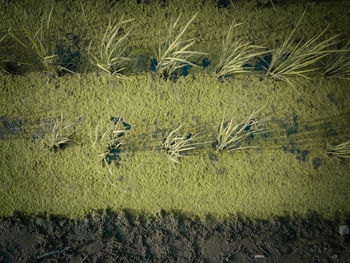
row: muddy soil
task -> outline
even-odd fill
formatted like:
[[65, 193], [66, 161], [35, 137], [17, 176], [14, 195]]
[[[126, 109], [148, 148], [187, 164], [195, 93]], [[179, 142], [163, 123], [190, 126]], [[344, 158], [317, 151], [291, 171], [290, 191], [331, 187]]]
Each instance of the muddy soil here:
[[307, 219], [289, 218], [279, 218], [269, 221], [255, 221], [244, 218], [227, 220], [223, 223], [216, 223], [209, 219], [204, 223], [196, 219], [189, 219], [182, 216], [163, 213], [154, 218], [148, 218], [144, 216], [135, 216], [126, 212], [116, 213], [110, 211], [92, 214], [76, 221], [56, 218], [29, 218], [17, 212], [11, 217], [0, 219], [0, 262], [140, 262], [284, 262], [288, 263], [309, 262], [350, 262], [350, 235], [340, 235], [338, 226], [350, 223], [345, 221], [331, 221], [325, 220], [316, 215], [311, 216]]

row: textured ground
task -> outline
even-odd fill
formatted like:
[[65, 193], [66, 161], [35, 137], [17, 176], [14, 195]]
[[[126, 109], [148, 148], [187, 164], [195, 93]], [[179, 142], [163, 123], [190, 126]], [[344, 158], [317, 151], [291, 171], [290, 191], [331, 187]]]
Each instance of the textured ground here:
[[25, 262], [146, 262], [277, 262], [289, 263], [308, 262], [350, 262], [350, 235], [342, 236], [338, 233], [339, 226], [347, 222], [327, 221], [315, 216], [311, 216], [306, 220], [286, 218], [281, 218], [269, 221], [251, 221], [247, 219], [237, 219], [220, 223], [214, 223], [208, 218], [204, 224], [195, 219], [190, 220], [163, 213], [154, 218], [150, 219], [140, 216], [133, 216], [128, 213], [116, 214], [110, 212], [93, 214], [77, 221], [70, 221], [62, 219], [44, 219], [40, 218], [32, 219], [24, 217], [18, 214], [13, 217], [0, 220], [0, 262], [7, 263], [14, 262], [18, 263]]

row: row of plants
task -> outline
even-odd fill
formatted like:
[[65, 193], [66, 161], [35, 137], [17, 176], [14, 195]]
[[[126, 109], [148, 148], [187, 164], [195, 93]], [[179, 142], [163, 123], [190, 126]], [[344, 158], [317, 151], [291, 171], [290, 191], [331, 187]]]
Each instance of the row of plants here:
[[[306, 12], [306, 8], [299, 20], [287, 39], [279, 46], [273, 49], [268, 49], [262, 46], [254, 45], [250, 41], [238, 38], [235, 33], [236, 29], [243, 24], [232, 22], [226, 36], [223, 40], [219, 62], [216, 66], [215, 73], [220, 78], [224, 78], [233, 74], [251, 72], [255, 72], [250, 63], [257, 58], [260, 62], [260, 68], [266, 78], [270, 78], [285, 81], [292, 85], [292, 77], [310, 78], [309, 73], [319, 71], [325, 78], [335, 78], [350, 79], [350, 40], [341, 48], [337, 48], [340, 44], [339, 35], [325, 37], [326, 29], [309, 39], [301, 39], [297, 41], [294, 36]], [[81, 6], [86, 22], [91, 28], [97, 38], [89, 43], [85, 53], [91, 63], [101, 70], [118, 78], [127, 78], [122, 72], [132, 59], [126, 56], [126, 52], [134, 19], [126, 19], [122, 16], [118, 21], [110, 19], [107, 27], [103, 35], [99, 34], [86, 18], [83, 5]], [[171, 20], [168, 32], [163, 40], [159, 31], [158, 45], [155, 51], [155, 71], [167, 80], [179, 69], [186, 66], [199, 67], [194, 63], [190, 61], [196, 57], [207, 54], [207, 53], [190, 49], [195, 43], [195, 39], [184, 39], [185, 32], [195, 18], [196, 14], [186, 23], [180, 26], [180, 14], [175, 21]], [[24, 48], [32, 51], [39, 61], [44, 70], [61, 75], [66, 72], [74, 73], [67, 64], [63, 63], [62, 58], [58, 53], [56, 48], [57, 36], [54, 36], [50, 30], [53, 9], [53, 5], [51, 10], [43, 14], [40, 26], [33, 35], [28, 28], [23, 27], [23, 37], [16, 35], [10, 27], [7, 33], [0, 38], [1, 43], [8, 35]], [[9, 73], [3, 63], [0, 68], [1, 73]]]
[[[251, 142], [255, 135], [272, 131], [272, 129], [268, 128], [265, 121], [257, 117], [260, 110], [253, 112], [246, 118], [240, 121], [233, 118], [227, 120], [224, 115], [218, 126], [214, 141], [208, 141], [199, 137], [200, 133], [194, 134], [188, 132], [188, 130], [181, 132], [182, 125], [168, 133], [163, 139], [162, 144], [159, 143], [160, 148], [166, 153], [169, 159], [174, 165], [179, 163], [180, 159], [189, 155], [185, 154], [199, 146], [208, 145], [218, 152], [223, 151], [235, 151], [247, 149], [256, 148]], [[101, 119], [95, 127], [90, 126], [89, 135], [92, 148], [96, 155], [111, 172], [109, 166], [114, 160], [117, 166], [120, 159], [121, 146], [127, 144], [126, 135], [131, 126], [125, 122], [121, 117], [111, 117], [109, 121]], [[45, 149], [56, 152], [62, 150], [74, 141], [76, 136], [75, 129], [75, 123], [65, 124], [62, 113], [61, 116], [55, 120], [52, 128], [40, 137], [40, 145]], [[350, 141], [345, 142], [331, 147], [326, 153], [343, 158], [350, 158]]]

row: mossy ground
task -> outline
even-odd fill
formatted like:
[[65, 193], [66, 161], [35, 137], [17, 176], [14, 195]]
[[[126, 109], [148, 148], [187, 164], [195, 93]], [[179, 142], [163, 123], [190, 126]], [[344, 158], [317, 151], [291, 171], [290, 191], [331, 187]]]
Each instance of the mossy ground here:
[[[164, 25], [168, 15], [186, 10], [186, 18], [201, 8], [197, 21], [189, 28], [188, 37], [194, 36], [200, 40], [197, 46], [201, 51], [210, 52], [211, 68], [193, 71], [175, 83], [154, 77], [149, 71], [139, 72], [134, 64], [126, 73], [131, 80], [121, 81], [99, 72], [84, 72], [84, 64], [77, 74], [54, 78], [42, 72], [27, 72], [22, 75], [0, 75], [1, 96], [0, 101], [2, 139], [0, 143], [0, 216], [10, 216], [14, 210], [21, 210], [30, 215], [51, 214], [76, 218], [94, 210], [110, 208], [114, 210], [127, 209], [151, 215], [163, 210], [204, 217], [207, 213], [219, 219], [240, 213], [253, 218], [268, 218], [272, 216], [295, 214], [303, 216], [313, 211], [330, 218], [349, 214], [349, 162], [326, 155], [330, 145], [342, 142], [348, 132], [350, 91], [349, 82], [324, 80], [316, 77], [312, 80], [298, 80], [295, 90], [283, 82], [262, 79], [257, 75], [238, 75], [221, 83], [212, 73], [221, 39], [233, 18], [246, 22], [239, 35], [265, 43], [286, 37], [306, 6], [301, 3], [276, 5], [277, 13], [271, 8], [259, 8], [252, 3], [235, 2], [233, 7], [218, 9], [215, 3], [206, 2], [201, 6], [191, 1], [187, 7], [172, 1], [163, 7], [159, 4], [130, 4], [115, 2], [112, 10], [101, 4], [94, 7], [89, 1], [85, 9], [95, 27], [102, 26], [101, 18], [106, 10], [124, 11], [125, 15], [137, 18], [130, 50], [136, 54], [151, 54], [150, 48], [155, 45], [158, 29], [167, 30]], [[273, 130], [265, 135], [257, 136], [251, 142], [259, 148], [244, 151], [217, 153], [209, 144], [193, 152], [192, 157], [184, 158], [175, 168], [160, 148], [165, 135], [181, 124], [192, 133], [201, 132], [203, 141], [214, 141], [217, 128], [223, 114], [241, 120], [262, 107], [261, 116]], [[125, 138], [119, 167], [112, 166], [112, 177], [92, 149], [89, 136], [90, 126], [94, 127], [100, 118], [107, 119], [121, 116], [131, 127]], [[65, 120], [77, 122], [75, 142], [59, 152], [43, 151], [32, 138], [49, 121], [60, 116], [63, 111]], [[331, 17], [333, 10], [344, 10], [349, 3], [337, 1], [338, 7], [325, 3], [311, 4], [309, 14], [300, 31], [307, 36], [318, 33], [323, 24], [329, 24], [331, 33], [343, 32], [346, 37], [350, 35], [345, 26], [349, 16]], [[76, 15], [80, 2], [57, 2], [56, 15], [58, 21], [66, 14], [64, 32], [80, 35], [82, 44], [92, 36], [81, 16]], [[9, 4], [3, 17], [14, 15], [13, 21], [7, 19], [2, 29], [21, 20], [19, 11]], [[330, 16], [328, 21], [324, 21], [324, 16]], [[315, 26], [316, 21], [321, 21], [320, 26]], [[125, 8], [116, 8], [119, 4]], [[68, 23], [74, 17], [74, 23]]]

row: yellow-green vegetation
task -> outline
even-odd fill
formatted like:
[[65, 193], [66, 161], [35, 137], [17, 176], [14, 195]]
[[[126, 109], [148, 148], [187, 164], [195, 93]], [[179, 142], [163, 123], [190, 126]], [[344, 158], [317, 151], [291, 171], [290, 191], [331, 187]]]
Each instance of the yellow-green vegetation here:
[[263, 121], [257, 120], [253, 118], [259, 111], [255, 112], [251, 113], [249, 117], [244, 121], [238, 122], [233, 119], [232, 118], [229, 122], [225, 122], [224, 116], [219, 126], [218, 133], [216, 141], [216, 148], [218, 151], [227, 150], [241, 150], [253, 147], [255, 146], [243, 146], [244, 142], [250, 137], [252, 137], [256, 134], [268, 131], [264, 126]]
[[[129, 1], [84, 1], [84, 15], [79, 1], [58, 1], [47, 15], [55, 13], [55, 19], [41, 20], [42, 25], [30, 27], [42, 29], [65, 29], [60, 34], [75, 37], [83, 50], [97, 35], [94, 30], [103, 36], [90, 46], [90, 55], [94, 52], [93, 44], [104, 43], [101, 49], [112, 64], [113, 44], [129, 30], [117, 32], [116, 23], [110, 22], [107, 26], [105, 17], [118, 18], [125, 22], [135, 18], [129, 36], [133, 38], [123, 56], [138, 59], [122, 72], [129, 80], [117, 79], [111, 75], [87, 71], [83, 62], [76, 75], [66, 74], [58, 79], [39, 71], [0, 76], [0, 216], [10, 216], [15, 209], [31, 215], [45, 214], [76, 218], [95, 210], [110, 208], [114, 210], [128, 209], [152, 215], [162, 210], [205, 218], [209, 214], [218, 219], [240, 214], [254, 218], [266, 218], [291, 214], [305, 216], [310, 212], [316, 212], [327, 218], [341, 217], [350, 214], [349, 177], [350, 163], [346, 160], [329, 155], [329, 146], [342, 141], [349, 133], [349, 82], [323, 78], [303, 79], [292, 90], [288, 82], [290, 76], [305, 76], [327, 52], [333, 37], [320, 41], [322, 29], [328, 26], [330, 32], [342, 32], [349, 38], [350, 32], [345, 23], [339, 23], [347, 14], [350, 3], [342, 3], [341, 7], [325, 2], [309, 4], [309, 17], [295, 27], [294, 16], [301, 17], [306, 7], [301, 1], [290, 6], [291, 10], [275, 4], [276, 12], [268, 6], [261, 8], [253, 1], [238, 1], [228, 8], [219, 9], [216, 1], [168, 1], [164, 4]], [[218, 79], [215, 69], [220, 61], [220, 42], [230, 29], [232, 20], [245, 23], [234, 37], [271, 48], [280, 39], [287, 39], [281, 46], [289, 48], [272, 54], [272, 59], [283, 58], [269, 67], [270, 78], [261, 78], [255, 74], [234, 74], [234, 78]], [[10, 33], [19, 40], [3, 47], [16, 58], [26, 54], [28, 47], [44, 45], [44, 50], [50, 50], [37, 34], [31, 32], [18, 34], [25, 20], [36, 22], [38, 2], [32, 1], [5, 1], [0, 12], [0, 33], [12, 26]], [[149, 73], [151, 60], [156, 58], [159, 65], [165, 65], [163, 75], [171, 73], [179, 59], [194, 64], [189, 49], [208, 51], [211, 64], [206, 70], [197, 67], [186, 77], [180, 76], [176, 82], [166, 81], [159, 75]], [[57, 117], [62, 111], [66, 120], [74, 120], [75, 135], [72, 142], [66, 123], [60, 124], [61, 132], [55, 132], [45, 122], [53, 116]], [[295, 59], [287, 65], [286, 51], [299, 54], [298, 48], [314, 52], [315, 57], [306, 56], [309, 60], [304, 61], [291, 71], [289, 67], [297, 64]], [[43, 133], [54, 135], [51, 146], [69, 142], [59, 151], [47, 151], [38, 146], [43, 141], [35, 139]], [[183, 130], [203, 135], [196, 137], [197, 148], [185, 140], [187, 133], [177, 136], [173, 130], [181, 122]], [[218, 141], [233, 142], [225, 145], [241, 151], [216, 151]], [[175, 167], [164, 152], [164, 138], [168, 139], [166, 149], [178, 163]], [[33, 53], [42, 62], [55, 53], [49, 52], [40, 54]], [[159, 57], [152, 57], [151, 50], [161, 43]], [[107, 65], [97, 51], [94, 64]], [[339, 14], [327, 25], [325, 17], [331, 12]], [[309, 46], [299, 41], [304, 35], [315, 36], [308, 41]], [[157, 36], [170, 28], [170, 33], [160, 42]], [[259, 108], [261, 116], [246, 116]], [[248, 134], [253, 125], [253, 132], [268, 127], [268, 131]], [[170, 18], [179, 13], [184, 14], [173, 23]], [[27, 20], [23, 15], [23, 8], [30, 10]], [[191, 158], [181, 158], [186, 152], [191, 150]], [[181, 144], [172, 143], [177, 138], [183, 139]], [[230, 117], [228, 123], [221, 117], [225, 115]], [[140, 63], [141, 73], [134, 73]], [[131, 129], [124, 127], [124, 122], [130, 125]], [[126, 47], [120, 43], [121, 51]], [[319, 57], [316, 50], [322, 53]]]
[[[97, 40], [98, 46], [96, 53], [92, 52], [91, 49], [92, 39], [90, 42], [88, 49], [88, 55], [91, 63], [106, 72], [117, 78], [126, 78], [120, 72], [126, 68], [121, 67], [126, 61], [130, 61], [131, 59], [124, 56], [125, 51], [127, 48], [127, 41], [132, 28], [130, 28], [122, 35], [120, 31], [123, 25], [134, 20], [134, 19], [123, 20], [122, 16], [119, 21], [113, 24], [110, 19], [107, 28], [102, 38]], [[96, 30], [92, 27], [93, 31], [96, 32]]]
[[74, 124], [73, 123], [66, 125], [64, 123], [63, 117], [63, 113], [61, 113], [61, 116], [55, 120], [54, 119], [54, 124], [52, 128], [41, 137], [41, 141], [43, 144], [45, 148], [52, 150], [58, 150], [70, 143], [72, 142], [74, 135], [75, 131], [73, 130], [72, 132], [72, 128], [74, 128]]
[[346, 142], [336, 145], [332, 147], [331, 148], [329, 152], [331, 154], [339, 157], [346, 158], [350, 158], [350, 141], [346, 141]]
[[188, 27], [197, 15], [196, 13], [183, 27], [178, 30], [179, 31], [177, 34], [177, 26], [182, 15], [179, 15], [175, 22], [170, 23], [169, 29], [167, 37], [165, 41], [161, 41], [160, 32], [159, 33], [157, 56], [157, 62], [156, 69], [159, 74], [165, 78], [169, 78], [173, 72], [177, 69], [187, 65], [198, 67], [198, 66], [190, 62], [189, 59], [196, 55], [203, 55], [207, 53], [197, 51], [189, 50], [188, 49], [195, 44], [195, 40], [191, 39], [183, 40], [181, 39], [185, 32]]
[[[22, 29], [24, 33], [26, 40], [22, 41], [20, 38], [23, 36], [16, 36], [9, 28], [8, 34], [19, 44], [26, 49], [33, 51], [39, 61], [46, 71], [61, 74], [65, 71], [72, 73], [72, 71], [61, 65], [62, 62], [60, 58], [56, 53], [56, 45], [58, 36], [52, 33], [50, 27], [51, 19], [54, 8], [53, 4], [51, 8], [48, 13], [46, 12], [42, 15], [41, 24], [38, 30], [32, 33], [28, 25], [27, 13], [24, 9], [24, 15], [26, 19], [26, 24], [22, 24]], [[28, 41], [28, 43], [25, 42]]]
[[[324, 137], [325, 125], [334, 127], [337, 133], [350, 130], [344, 128], [347, 120], [344, 116], [338, 117], [344, 110], [345, 104], [330, 103], [327, 94], [333, 93], [334, 99], [350, 96], [348, 87], [343, 89], [334, 82], [324, 80], [303, 82], [307, 89], [299, 89], [300, 95], [283, 83], [276, 83], [271, 80], [260, 81], [258, 77], [248, 76], [220, 83], [214, 73], [181, 78], [175, 83], [153, 78], [151, 74], [141, 74], [130, 76], [134, 81], [118, 81], [108, 75], [97, 77], [95, 73], [63, 76], [59, 83], [48, 83], [48, 77], [32, 73], [25, 76], [2, 76], [0, 85], [7, 90], [0, 99], [1, 112], [7, 116], [7, 124], [19, 119], [25, 120], [45, 119], [45, 116], [58, 114], [64, 109], [65, 119], [72, 120], [82, 116], [76, 124], [76, 142], [68, 145], [61, 151], [36, 151], [31, 136], [7, 134], [0, 144], [1, 186], [0, 204], [2, 215], [11, 215], [14, 209], [19, 209], [28, 214], [47, 213], [77, 217], [96, 209], [112, 208], [117, 210], [125, 208], [152, 214], [164, 209], [202, 217], [209, 213], [220, 219], [231, 214], [242, 213], [248, 216], [267, 218], [271, 216], [292, 213], [305, 215], [310, 211], [316, 211], [327, 217], [332, 217], [339, 213], [348, 213], [349, 163], [328, 156], [325, 141], [335, 141], [335, 137]], [[195, 134], [201, 132], [205, 141], [215, 142], [218, 124], [224, 111], [237, 119], [264, 106], [260, 114], [274, 131], [266, 137], [258, 134], [251, 140], [257, 148], [247, 150], [217, 152], [210, 144], [192, 150], [193, 158], [183, 158], [174, 168], [162, 149], [163, 139], [176, 123], [183, 123], [184, 130], [189, 130]], [[98, 125], [103, 129], [97, 134], [104, 135], [112, 117], [122, 117], [131, 127], [121, 148], [119, 166], [112, 164], [106, 167], [98, 155], [108, 148], [109, 136], [105, 135], [106, 142], [97, 150], [91, 147], [95, 139], [95, 129], [102, 118], [104, 125]], [[29, 121], [23, 124], [25, 130], [36, 133], [36, 125]], [[297, 158], [297, 149], [309, 151], [304, 161]], [[317, 107], [310, 110], [310, 103], [318, 102]], [[5, 121], [1, 121], [1, 131], [5, 130]], [[318, 159], [322, 161], [319, 167], [314, 164]], [[299, 133], [290, 134], [295, 127]], [[298, 116], [297, 125], [293, 116]], [[118, 131], [125, 128], [117, 127]]]
[[[252, 59], [264, 54], [268, 53], [268, 51], [257, 51], [260, 50], [264, 47], [257, 46], [250, 43], [246, 41], [239, 39], [233, 38], [233, 29], [237, 26], [241, 25], [243, 23], [236, 23], [232, 22], [226, 37], [222, 44], [222, 49], [219, 62], [216, 68], [216, 72], [219, 77], [224, 77], [234, 73], [242, 73], [247, 72], [248, 68], [244, 66]], [[252, 69], [252, 67], [249, 68]]]
[[[0, 63], [0, 74], [8, 73], [6, 69], [6, 65], [5, 67], [4, 62], [1, 57], [0, 60], [1, 58]], [[7, 36], [7, 34], [4, 34], [4, 35], [0, 37], [0, 45]], [[1, 49], [0, 51], [1, 53]]]
[[175, 163], [179, 163], [179, 158], [182, 157], [186, 157], [181, 153], [191, 150], [195, 149], [195, 147], [196, 143], [192, 143], [193, 139], [198, 136], [198, 134], [192, 135], [193, 134], [188, 134], [188, 131], [185, 131], [182, 136], [177, 135], [177, 133], [182, 126], [181, 124], [180, 126], [171, 132], [169, 134], [166, 138], [162, 146], [166, 151], [168, 155], [170, 160], [175, 164]]
[[329, 78], [334, 78], [345, 79], [349, 80], [350, 78], [350, 42], [349, 40], [342, 50], [339, 50], [335, 53], [329, 55], [327, 61], [324, 66], [325, 69], [323, 73], [322, 73], [324, 77]]
[[304, 43], [302, 39], [295, 43], [294, 34], [306, 12], [306, 9], [297, 24], [283, 44], [272, 51], [272, 59], [265, 75], [270, 78], [286, 81], [293, 86], [291, 78], [298, 76], [298, 77], [309, 78], [306, 73], [314, 72], [319, 69], [315, 63], [319, 61], [333, 51], [328, 49], [337, 43], [336, 39], [339, 35], [335, 35], [322, 41], [318, 40], [326, 33], [326, 29], [311, 38]]

